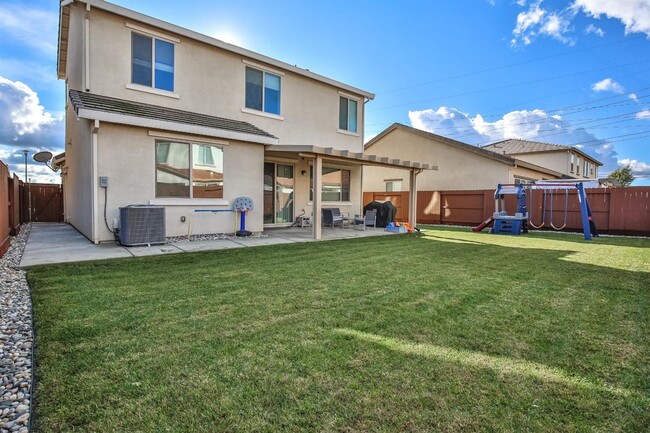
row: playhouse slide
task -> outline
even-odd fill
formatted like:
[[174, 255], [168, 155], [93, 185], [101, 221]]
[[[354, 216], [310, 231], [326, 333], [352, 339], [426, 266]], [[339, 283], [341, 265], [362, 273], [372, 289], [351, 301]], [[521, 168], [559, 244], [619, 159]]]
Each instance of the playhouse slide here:
[[481, 231], [486, 227], [493, 223], [494, 219], [494, 217], [490, 217], [479, 225], [473, 228], [472, 227], [472, 231], [477, 232]]

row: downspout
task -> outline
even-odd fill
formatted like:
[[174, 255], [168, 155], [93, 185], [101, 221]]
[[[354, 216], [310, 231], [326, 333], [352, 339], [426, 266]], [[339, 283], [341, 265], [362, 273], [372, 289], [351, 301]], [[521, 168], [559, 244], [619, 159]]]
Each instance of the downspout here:
[[84, 87], [85, 91], [90, 91], [90, 39], [90, 21], [88, 17], [91, 8], [90, 4], [86, 4], [86, 13], [84, 23]]
[[97, 155], [98, 143], [98, 133], [100, 124], [99, 120], [95, 120], [92, 131], [92, 146], [91, 150], [92, 166], [91, 172], [92, 184], [92, 239], [93, 243], [97, 244], [99, 243], [98, 234], [98, 223], [97, 219], [98, 211], [98, 179], [97, 175], [98, 171], [98, 159]]

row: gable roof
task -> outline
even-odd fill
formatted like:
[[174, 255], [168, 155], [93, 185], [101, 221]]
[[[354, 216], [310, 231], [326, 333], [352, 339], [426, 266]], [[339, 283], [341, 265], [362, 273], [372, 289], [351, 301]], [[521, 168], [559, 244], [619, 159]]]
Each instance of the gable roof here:
[[247, 122], [234, 120], [142, 103], [83, 92], [70, 89], [69, 94], [70, 100], [78, 117], [82, 118], [136, 126], [148, 127], [222, 138], [227, 138], [264, 144], [276, 144], [279, 140], [271, 134]]
[[78, 1], [92, 7], [102, 10], [189, 38], [240, 55], [245, 58], [261, 62], [332, 86], [351, 93], [362, 96], [370, 100], [374, 99], [375, 95], [370, 92], [360, 89], [298, 67], [220, 40], [179, 26], [108, 2], [104, 0], [62, 0], [59, 21], [58, 60], [58, 75], [60, 79], [65, 77], [66, 64], [65, 64], [68, 41], [69, 9], [71, 3]]
[[364, 145], [364, 150], [366, 150], [391, 132], [398, 129], [410, 133], [421, 136], [428, 139], [437, 141], [464, 151], [468, 151], [484, 157], [492, 159], [511, 166], [519, 166], [531, 169], [557, 177], [563, 177], [562, 173], [509, 156], [491, 151], [483, 147], [479, 147], [415, 128], [396, 122], [387, 128]]
[[364, 145], [364, 149], [367, 149], [394, 130], [398, 129], [430, 139], [439, 141], [450, 146], [471, 152], [489, 158], [511, 165], [515, 164], [515, 159], [511, 157], [488, 150], [487, 149], [475, 146], [439, 135], [418, 129], [399, 123], [394, 123]]
[[572, 146], [562, 145], [526, 140], [518, 139], [508, 139], [502, 141], [490, 144], [483, 147], [485, 149], [500, 153], [507, 155], [511, 155], [531, 153], [552, 152], [559, 152], [573, 151], [588, 159], [593, 161], [599, 166], [603, 165], [601, 162], [577, 148]]

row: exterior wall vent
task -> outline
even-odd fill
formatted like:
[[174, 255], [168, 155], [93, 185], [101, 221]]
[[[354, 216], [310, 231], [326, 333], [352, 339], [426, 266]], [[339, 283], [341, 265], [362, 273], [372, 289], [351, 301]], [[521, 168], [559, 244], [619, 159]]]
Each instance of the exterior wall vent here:
[[130, 206], [120, 208], [120, 213], [119, 236], [121, 244], [127, 246], [139, 246], [157, 244], [164, 244], [166, 240], [165, 219], [165, 208], [161, 206], [143, 205], [128, 205]]

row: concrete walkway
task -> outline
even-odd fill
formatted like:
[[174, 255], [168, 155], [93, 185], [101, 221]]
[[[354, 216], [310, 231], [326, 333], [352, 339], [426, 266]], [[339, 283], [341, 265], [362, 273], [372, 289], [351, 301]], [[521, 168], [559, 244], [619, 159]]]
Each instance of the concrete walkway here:
[[[226, 249], [313, 241], [311, 229], [307, 228], [279, 228], [267, 229], [264, 233], [269, 237], [260, 237], [184, 242], [179, 242], [170, 244], [146, 247], [125, 247], [115, 243], [104, 243], [97, 245], [93, 244], [73, 227], [67, 224], [45, 223], [33, 223], [23, 254], [19, 267], [24, 268], [40, 265], [143, 256]], [[392, 234], [379, 228], [362, 231], [351, 229], [329, 229], [323, 228], [323, 240], [354, 238]]]

